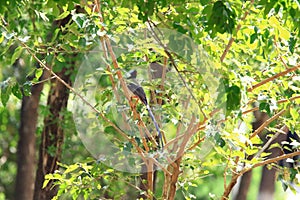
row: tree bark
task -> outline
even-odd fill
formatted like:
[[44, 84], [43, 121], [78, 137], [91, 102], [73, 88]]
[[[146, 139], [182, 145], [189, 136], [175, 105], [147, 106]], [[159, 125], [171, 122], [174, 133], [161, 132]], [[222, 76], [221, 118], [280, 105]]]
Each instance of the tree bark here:
[[[53, 187], [53, 183], [49, 182], [47, 186], [42, 189], [45, 175], [53, 172], [59, 168], [57, 164], [60, 160], [64, 135], [63, 133], [64, 131], [61, 126], [61, 123], [64, 119], [62, 112], [67, 107], [67, 103], [69, 95], [69, 91], [61, 82], [56, 79], [51, 81], [51, 87], [49, 93], [47, 106], [48, 106], [50, 110], [50, 114], [44, 119], [44, 128], [42, 133], [42, 137], [40, 146], [38, 168], [36, 174], [36, 178], [34, 196], [34, 200], [47, 200], [51, 199], [55, 196], [57, 192], [57, 188]], [[65, 75], [66, 67], [60, 72], [56, 74], [63, 79], [66, 83], [71, 84], [70, 77], [71, 74]]]
[[[260, 184], [258, 198], [257, 197], [258, 200], [271, 199], [269, 200], [274, 199], [275, 188], [276, 174], [276, 170], [273, 166], [271, 169], [268, 169], [268, 166], [263, 166], [262, 174]], [[282, 148], [276, 147], [277, 148], [272, 148], [266, 152], [271, 153], [267, 158], [273, 158], [282, 155], [283, 153], [281, 149]], [[287, 135], [285, 134], [280, 134], [272, 143], [272, 144], [276, 143], [281, 144], [282, 141], [286, 141], [287, 139]]]
[[138, 199], [147, 199], [148, 184], [147, 183], [148, 174], [146, 170], [147, 170], [146, 164], [143, 164], [142, 167], [142, 171], [145, 171], [140, 174], [140, 178], [139, 189], [143, 192], [140, 192], [139, 196], [138, 194]]
[[[20, 121], [19, 138], [17, 150], [17, 171], [15, 189], [15, 194], [14, 198], [17, 200], [29, 200], [33, 199], [34, 189], [34, 176], [36, 160], [36, 150], [35, 146], [36, 138], [36, 131], [38, 115], [38, 111], [40, 96], [41, 92], [43, 88], [43, 83], [41, 83], [36, 85], [32, 86], [31, 92], [31, 96], [23, 96], [22, 101]], [[44, 80], [45, 76], [45, 72], [41, 79]]]
[[[269, 170], [267, 166], [263, 166], [262, 173], [259, 190], [258, 196], [258, 200], [271, 199], [273, 199], [273, 195], [275, 191], [275, 179], [276, 171], [274, 168], [270, 169]], [[236, 197], [235, 196], [235, 200], [245, 200], [247, 199], [247, 195], [250, 185], [252, 176], [252, 172], [250, 171], [246, 173], [241, 177], [241, 181], [238, 193]], [[268, 118], [268, 116], [266, 113], [262, 113], [259, 111], [255, 111], [254, 114], [256, 121], [252, 123], [253, 130], [255, 130], [261, 126]], [[273, 158], [278, 156], [282, 154], [282, 152], [280, 148], [276, 147], [266, 151], [266, 152], [271, 153], [267, 158]], [[272, 144], [276, 143], [281, 144], [281, 142], [286, 140], [287, 136], [283, 134], [280, 134], [272, 143]], [[267, 142], [266, 133], [261, 132], [257, 134], [261, 139], [263, 142], [262, 146]], [[248, 159], [252, 159], [252, 156], [249, 156]]]
[[[241, 181], [239, 187], [238, 192], [235, 198], [235, 200], [246, 200], [252, 177], [252, 171], [248, 171], [248, 172], [244, 174], [241, 178]], [[268, 115], [259, 111], [256, 111], [254, 112], [255, 120], [252, 124], [252, 130], [254, 131], [260, 127], [268, 118]], [[262, 137], [262, 132], [258, 133], [258, 135], [261, 139]], [[249, 156], [246, 158], [250, 160], [254, 157], [252, 156]]]
[[[57, 193], [57, 187], [53, 187], [53, 183], [51, 180], [45, 188], [42, 188], [44, 180], [45, 175], [50, 173], [54, 173], [58, 168], [58, 163], [60, 160], [62, 151], [62, 147], [64, 136], [64, 131], [61, 126], [64, 119], [62, 111], [66, 109], [69, 96], [69, 90], [60, 81], [56, 79], [51, 79], [51, 86], [48, 97], [47, 105], [50, 109], [50, 113], [44, 120], [44, 128], [42, 134], [41, 142], [39, 151], [39, 155], [38, 168], [36, 172], [36, 176], [34, 192], [34, 200], [48, 200], [53, 198]], [[70, 67], [64, 67], [61, 72], [56, 73], [61, 79], [71, 86], [71, 79], [72, 73], [69, 71], [73, 71], [75, 62], [74, 59], [77, 55], [77, 53], [66, 55], [66, 57], [69, 61], [69, 62], [64, 63]], [[54, 21], [52, 25], [53, 26], [53, 30], [58, 27], [64, 27], [71, 21], [72, 15], [70, 14], [62, 19]], [[86, 11], [78, 5], [76, 7], [76, 13], [83, 13]], [[52, 33], [49, 33], [48, 38], [52, 38]]]
[[236, 198], [235, 196], [235, 200], [247, 200], [247, 196], [250, 185], [252, 178], [252, 172], [251, 170], [247, 172], [241, 177], [241, 181], [240, 183], [238, 192]]

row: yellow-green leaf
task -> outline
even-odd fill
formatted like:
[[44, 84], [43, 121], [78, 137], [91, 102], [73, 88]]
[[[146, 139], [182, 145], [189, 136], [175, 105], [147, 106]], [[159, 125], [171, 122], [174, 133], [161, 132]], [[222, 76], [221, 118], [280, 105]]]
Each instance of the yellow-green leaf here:
[[290, 111], [291, 117], [292, 115], [293, 120], [297, 120], [299, 118], [299, 114], [297, 110], [295, 108], [291, 108]]
[[13, 65], [18, 58], [19, 58], [22, 53], [23, 49], [21, 46], [18, 46], [15, 50], [13, 55], [12, 56], [11, 61], [11, 65]]
[[71, 13], [68, 11], [66, 11], [64, 12], [57, 17], [56, 20], [64, 19], [66, 17]]

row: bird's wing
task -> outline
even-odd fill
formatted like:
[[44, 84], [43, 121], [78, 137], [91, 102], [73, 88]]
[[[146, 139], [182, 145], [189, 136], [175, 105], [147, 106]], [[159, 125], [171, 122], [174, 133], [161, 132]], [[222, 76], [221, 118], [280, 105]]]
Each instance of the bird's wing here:
[[147, 100], [146, 95], [142, 87], [138, 85], [133, 83], [129, 83], [128, 85], [128, 89], [135, 95], [139, 97], [139, 99], [144, 103], [142, 104], [148, 105], [148, 101]]

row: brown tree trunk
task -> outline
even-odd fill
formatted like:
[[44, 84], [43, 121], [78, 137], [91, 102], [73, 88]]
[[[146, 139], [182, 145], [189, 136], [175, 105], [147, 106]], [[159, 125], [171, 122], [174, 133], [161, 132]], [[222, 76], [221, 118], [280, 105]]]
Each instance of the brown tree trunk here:
[[235, 200], [246, 200], [247, 198], [247, 196], [250, 185], [252, 178], [252, 171], [250, 171], [246, 172], [241, 178], [241, 181], [239, 185], [239, 189], [236, 198], [235, 196]]
[[[57, 161], [58, 163], [61, 157], [63, 140], [64, 138], [64, 131], [61, 126], [64, 119], [62, 111], [66, 109], [69, 96], [69, 89], [57, 79], [53, 79], [51, 82], [51, 87], [49, 92], [47, 106], [49, 107], [50, 113], [44, 120], [44, 128], [42, 134], [41, 142], [39, 151], [39, 155], [38, 168], [36, 172], [36, 176], [34, 192], [34, 200], [48, 200], [53, 198], [57, 193], [57, 188], [53, 187], [53, 183], [51, 180], [46, 187], [42, 189], [43, 184], [45, 175], [53, 172], [58, 169]], [[67, 58], [70, 62], [65, 64], [70, 67], [64, 67], [62, 71], [56, 74], [64, 81], [71, 86], [71, 75], [70, 71], [74, 68], [74, 59], [77, 55], [75, 52], [74, 54], [68, 55]], [[58, 27], [63, 27], [71, 21], [72, 15], [70, 14], [62, 19], [52, 22], [53, 30]], [[84, 9], [77, 5], [76, 8], [76, 13], [85, 13]], [[52, 37], [52, 33], [49, 33], [48, 39]], [[68, 73], [65, 72], [68, 70]]]
[[[148, 186], [147, 181], [148, 173], [146, 172], [144, 172], [140, 174], [140, 180], [139, 189], [144, 192], [140, 192], [139, 196], [138, 194], [138, 199], [147, 199], [147, 194]], [[146, 171], [147, 169], [146, 164], [143, 164], [142, 167], [142, 171]]]
[[[261, 179], [260, 184], [259, 192], [257, 200], [258, 199], [259, 200], [270, 199], [270, 200], [274, 199], [275, 188], [276, 174], [276, 170], [274, 167], [270, 169], [268, 169], [268, 166], [263, 166]], [[275, 148], [273, 148], [267, 151], [268, 153], [272, 153], [267, 157], [269, 158], [273, 158], [282, 155], [283, 153], [281, 149], [282, 148], [277, 147]], [[272, 144], [277, 143], [281, 144], [282, 141], [286, 141], [287, 139], [287, 135], [285, 134], [280, 134], [272, 143]]]
[[[146, 171], [148, 170], [146, 164], [143, 164], [142, 167], [142, 172], [140, 175], [140, 179], [139, 188], [142, 192], [138, 195], [138, 199], [148, 199], [150, 198], [147, 198], [147, 195], [149, 195], [149, 191], [153, 192], [153, 194], [155, 193], [155, 189], [156, 183], [157, 173], [156, 166], [153, 164], [151, 168], [155, 171]], [[151, 194], [152, 195], [150, 199], [157, 199]], [[149, 180], [151, 182], [149, 183]]]
[[[41, 84], [34, 85], [31, 90], [31, 96], [23, 96], [21, 110], [20, 124], [19, 135], [19, 140], [17, 150], [17, 170], [15, 190], [15, 194], [14, 198], [17, 200], [29, 200], [33, 199], [34, 185], [34, 176], [36, 160], [36, 150], [35, 146], [36, 136], [36, 130], [38, 115], [38, 109], [40, 97], [41, 92], [43, 88], [43, 83], [39, 83]], [[47, 75], [43, 75], [42, 80], [43, 78]]]
[[[262, 173], [259, 190], [258, 199], [259, 200], [269, 199], [273, 199], [273, 195], [275, 191], [275, 182], [276, 170], [273, 168], [268, 170], [268, 166], [263, 166]], [[241, 177], [241, 181], [238, 193], [234, 200], [245, 200], [247, 199], [247, 195], [251, 181], [252, 176], [252, 172], [250, 171], [246, 173]], [[255, 111], [254, 114], [256, 121], [252, 124], [253, 130], [255, 130], [261, 126], [268, 118], [268, 116], [266, 113], [262, 113], [259, 111]], [[269, 158], [273, 158], [282, 154], [282, 152], [280, 148], [276, 147], [266, 151], [266, 152], [271, 153], [268, 157]], [[284, 134], [280, 134], [272, 143], [272, 144], [276, 143], [281, 144], [281, 142], [286, 140], [287, 138], [288, 137]], [[261, 133], [257, 133], [263, 142], [262, 147], [268, 140], [265, 133], [259, 132]], [[250, 155], [248, 159], [252, 159], [252, 155], [251, 157]]]
[[[47, 186], [42, 189], [43, 184], [45, 175], [51, 173], [58, 169], [57, 163], [60, 159], [62, 149], [62, 145], [64, 136], [62, 126], [61, 128], [61, 123], [64, 119], [62, 112], [67, 107], [67, 103], [69, 95], [68, 90], [59, 80], [55, 79], [51, 81], [51, 87], [49, 93], [47, 106], [48, 106], [50, 110], [50, 114], [44, 118], [44, 128], [42, 133], [42, 137], [40, 146], [38, 168], [36, 174], [36, 178], [34, 196], [34, 200], [47, 200], [51, 199], [55, 196], [57, 192], [57, 188], [53, 186], [52, 182], [49, 182]], [[65, 75], [66, 68], [60, 72], [56, 74], [63, 79], [66, 83], [71, 84], [70, 77], [71, 74]]]
[[[235, 196], [235, 200], [246, 200], [252, 177], [252, 171], [248, 171], [248, 172], [244, 174], [241, 178], [237, 195]], [[255, 118], [255, 122], [252, 123], [252, 127], [253, 131], [254, 131], [260, 127], [268, 118], [268, 115], [259, 111], [255, 111], [254, 114]], [[259, 134], [258, 132], [259, 137], [263, 138], [262, 133], [261, 131]], [[252, 156], [248, 156], [247, 159], [251, 160], [253, 158]]]

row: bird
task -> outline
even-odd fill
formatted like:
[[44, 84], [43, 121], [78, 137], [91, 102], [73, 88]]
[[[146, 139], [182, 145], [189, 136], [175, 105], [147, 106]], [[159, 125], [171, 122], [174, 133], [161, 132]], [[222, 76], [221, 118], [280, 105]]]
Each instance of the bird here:
[[136, 96], [137, 96], [146, 107], [148, 111], [149, 115], [153, 122], [155, 127], [158, 134], [159, 142], [159, 146], [161, 145], [162, 150], [164, 146], [163, 144], [162, 135], [160, 129], [158, 125], [148, 102], [147, 99], [145, 92], [143, 88], [138, 82], [136, 79], [137, 75], [137, 71], [136, 70], [132, 70], [130, 71], [129, 72], [129, 76], [126, 78], [130, 81], [127, 85], [128, 89]]
[[157, 62], [152, 62], [151, 64], [150, 62], [150, 66], [151, 78], [154, 79], [163, 78], [163, 72], [165, 69], [165, 73], [169, 72], [171, 70], [167, 67], [165, 68], [164, 66]]

